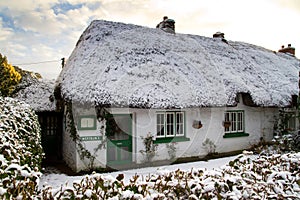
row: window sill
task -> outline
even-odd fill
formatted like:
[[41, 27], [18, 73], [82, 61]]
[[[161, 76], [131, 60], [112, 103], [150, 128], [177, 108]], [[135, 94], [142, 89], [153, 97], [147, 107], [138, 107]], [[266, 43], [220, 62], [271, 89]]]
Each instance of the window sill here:
[[245, 137], [249, 136], [249, 134], [244, 132], [239, 132], [235, 133], [225, 133], [223, 136], [223, 138], [228, 138], [241, 137]]
[[179, 142], [190, 141], [190, 139], [183, 136], [184, 137], [170, 137], [160, 138], [156, 138], [156, 141], [155, 139], [154, 144], [166, 143]]

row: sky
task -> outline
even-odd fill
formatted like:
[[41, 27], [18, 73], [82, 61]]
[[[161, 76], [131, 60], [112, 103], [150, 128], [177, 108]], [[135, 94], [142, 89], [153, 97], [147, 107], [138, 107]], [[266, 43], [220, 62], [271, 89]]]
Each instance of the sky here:
[[233, 41], [240, 41], [257, 45], [275, 51], [279, 50], [281, 46], [290, 44], [296, 48], [296, 57], [300, 59], [300, 0], [41, 0], [0, 0], [0, 53], [7, 56], [9, 63], [19, 66], [24, 69], [40, 73], [46, 79], [56, 79], [61, 70], [61, 58], [68, 58], [72, 52], [79, 37], [92, 21], [98, 19], [135, 24], [153, 28], [166, 16], [175, 20], [176, 33], [192, 34], [210, 37], [217, 31], [225, 33], [225, 39]]

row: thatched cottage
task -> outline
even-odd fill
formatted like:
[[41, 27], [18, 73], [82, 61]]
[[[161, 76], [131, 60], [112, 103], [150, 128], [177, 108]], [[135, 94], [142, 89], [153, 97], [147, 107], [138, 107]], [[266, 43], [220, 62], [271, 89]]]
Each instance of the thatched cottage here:
[[[293, 106], [293, 100], [298, 94], [298, 82], [299, 60], [293, 55], [289, 53], [271, 51], [261, 47], [241, 42], [228, 41], [218, 37], [212, 38], [186, 34], [170, 34], [161, 30], [128, 24], [98, 20], [92, 22], [88, 28], [83, 32], [57, 81], [56, 96], [64, 113], [64, 126], [62, 140], [62, 157], [75, 172], [89, 168], [116, 168], [141, 164], [151, 157], [151, 162], [171, 160], [178, 158], [199, 157], [207, 155], [210, 151], [219, 152], [229, 152], [248, 148], [262, 139], [271, 140], [273, 136], [274, 117], [278, 115], [279, 108]], [[151, 138], [153, 143], [148, 143], [148, 152], [144, 141]], [[204, 141], [209, 141], [205, 146]]]

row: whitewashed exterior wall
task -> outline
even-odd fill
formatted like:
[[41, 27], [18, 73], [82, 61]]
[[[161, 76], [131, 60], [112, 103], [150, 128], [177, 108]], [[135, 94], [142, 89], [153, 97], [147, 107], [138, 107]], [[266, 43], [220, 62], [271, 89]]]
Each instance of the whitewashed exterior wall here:
[[[105, 131], [105, 122], [96, 120], [96, 130], [80, 130], [78, 127], [78, 120], [80, 116], [92, 116], [96, 117], [95, 109], [90, 106], [82, 106], [73, 104], [72, 107], [73, 117], [75, 125], [76, 130], [78, 134], [82, 141], [83, 147], [89, 151], [96, 159], [94, 160], [93, 167], [99, 167], [106, 168], [106, 150], [103, 148], [99, 148], [99, 145], [103, 143], [105, 138], [102, 133], [103, 128]], [[82, 160], [80, 157], [79, 149], [71, 137], [70, 127], [66, 127], [70, 123], [70, 119], [65, 115], [65, 124], [66, 124], [63, 135], [63, 158], [66, 163], [73, 171], [77, 172], [85, 170], [88, 170], [91, 164], [90, 160], [86, 158]]]
[[[194, 156], [204, 157], [208, 153], [203, 147], [202, 143], [208, 138], [216, 144], [216, 152], [220, 153], [246, 149], [252, 145], [259, 142], [261, 137], [268, 141], [272, 139], [273, 135], [274, 118], [278, 113], [278, 108], [249, 107], [240, 103], [235, 107], [196, 108], [183, 109], [174, 111], [184, 111], [185, 115], [185, 136], [191, 140], [187, 141], [173, 143], [176, 148], [176, 157], [196, 157]], [[156, 136], [156, 112], [165, 110], [151, 109], [111, 108], [107, 110], [112, 114], [132, 114], [132, 159], [133, 163], [141, 164], [146, 160], [140, 151], [145, 149], [143, 142], [142, 137], [146, 137], [148, 133]], [[106, 167], [107, 157], [106, 148], [102, 148], [95, 151], [99, 144], [106, 143], [105, 139], [105, 123], [97, 121], [97, 126], [96, 130], [77, 130], [80, 137], [97, 137], [101, 136], [101, 139], [83, 141], [83, 145], [96, 157], [94, 167]], [[223, 125], [224, 117], [224, 112], [232, 110], [244, 110], [245, 127], [245, 131], [250, 136], [242, 137], [223, 138], [224, 134], [224, 129]], [[76, 171], [84, 170], [88, 168], [90, 160], [81, 160], [78, 153], [74, 148], [74, 144], [68, 137], [68, 133], [64, 133], [64, 156], [69, 166]], [[157, 154], [152, 161], [162, 161], [171, 159], [166, 144], [161, 142], [158, 146]], [[94, 108], [76, 106], [73, 110], [75, 119], [82, 115], [96, 115]], [[201, 120], [203, 127], [199, 129], [192, 128], [193, 120]], [[73, 157], [75, 153], [76, 158]], [[77, 167], [70, 166], [74, 165]]]
[[[272, 140], [273, 134], [274, 118], [278, 113], [278, 108], [270, 108], [252, 107], [244, 106], [242, 103], [235, 107], [205, 108], [198, 108], [182, 109], [185, 113], [185, 130], [186, 136], [191, 141], [175, 142], [176, 152], [176, 157], [190, 157], [197, 156], [201, 157], [207, 155], [208, 152], [203, 148], [202, 144], [208, 137], [216, 146], [216, 152], [220, 153], [246, 149], [259, 142], [261, 137], [268, 141]], [[134, 109], [128, 111], [135, 113], [136, 120], [135, 129], [135, 135], [134, 139], [135, 148], [133, 152], [135, 152], [134, 161], [137, 163], [144, 163], [144, 158], [140, 151], [145, 149], [145, 148], [142, 142], [141, 136], [145, 137], [149, 133], [156, 135], [156, 112], [161, 110], [156, 110], [152, 109], [150, 110]], [[245, 118], [245, 132], [250, 136], [242, 137], [223, 138], [224, 134], [224, 128], [222, 124], [224, 120], [224, 112], [230, 110], [244, 110]], [[166, 143], [158, 144], [157, 156], [153, 159], [154, 161], [171, 159], [170, 158], [166, 144]], [[192, 125], [194, 120], [201, 120], [203, 127], [200, 129], [193, 128]], [[119, 110], [114, 108], [114, 112], [122, 112]]]
[[70, 136], [70, 129], [71, 127], [69, 126], [70, 122], [70, 119], [67, 114], [67, 110], [65, 106], [64, 121], [63, 125], [62, 144], [62, 153], [63, 159], [66, 163], [73, 171], [77, 171], [76, 168], [77, 164], [76, 159], [77, 161], [76, 156], [77, 154], [76, 147], [75, 143]]

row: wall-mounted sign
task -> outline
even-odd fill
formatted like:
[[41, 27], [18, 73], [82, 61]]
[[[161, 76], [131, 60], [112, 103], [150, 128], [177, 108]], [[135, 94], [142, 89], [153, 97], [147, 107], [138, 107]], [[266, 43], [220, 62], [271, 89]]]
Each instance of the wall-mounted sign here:
[[83, 141], [93, 141], [102, 140], [102, 137], [100, 136], [83, 136], [79, 138]]

